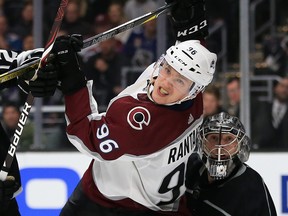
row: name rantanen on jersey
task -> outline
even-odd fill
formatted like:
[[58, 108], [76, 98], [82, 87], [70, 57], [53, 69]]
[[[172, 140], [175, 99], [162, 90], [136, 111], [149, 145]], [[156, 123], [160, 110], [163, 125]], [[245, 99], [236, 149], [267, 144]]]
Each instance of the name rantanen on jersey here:
[[196, 138], [197, 130], [194, 130], [186, 136], [184, 138], [177, 142], [178, 144], [178, 145], [170, 149], [170, 151], [168, 159], [168, 164], [172, 163], [182, 158], [188, 154], [191, 154], [195, 148], [196, 144]]

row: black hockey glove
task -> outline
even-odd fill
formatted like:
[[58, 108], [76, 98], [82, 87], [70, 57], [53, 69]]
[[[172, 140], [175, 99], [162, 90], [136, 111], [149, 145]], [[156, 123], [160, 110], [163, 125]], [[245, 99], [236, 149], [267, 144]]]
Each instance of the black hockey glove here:
[[[10, 69], [14, 69], [15, 68], [29, 63], [40, 58], [41, 58], [42, 54], [44, 50], [43, 48], [37, 48], [37, 49], [25, 51], [21, 52], [16, 58], [13, 62], [10, 68]], [[32, 70], [27, 73], [26, 73], [21, 76], [17, 77], [18, 86], [24, 93], [28, 94], [29, 92], [29, 81], [35, 78], [35, 74], [36, 70]]]
[[202, 173], [205, 168], [205, 165], [198, 154], [199, 153], [192, 153], [188, 160], [186, 173], [186, 177], [185, 184], [188, 189], [193, 190], [197, 185], [198, 184]]
[[7, 176], [7, 179], [4, 181], [0, 181], [0, 203], [1, 207], [3, 207], [8, 206], [10, 201], [13, 197], [14, 193], [20, 188], [20, 185], [16, 182], [14, 177], [12, 176]]
[[[172, 7], [171, 12], [169, 16], [169, 19], [172, 25], [176, 39], [176, 40], [180, 41], [191, 40], [203, 40], [208, 34], [208, 25], [206, 15], [205, 0], [173, 0], [178, 2]], [[166, 0], [167, 4], [173, 2], [172, 0]]]
[[52, 52], [55, 54], [55, 59], [57, 63], [58, 61], [59, 67], [58, 80], [61, 82], [60, 87], [61, 91], [66, 95], [71, 94], [75, 92], [85, 86], [86, 86], [86, 80], [84, 74], [80, 68], [78, 56], [77, 52], [79, 52], [83, 46], [83, 40], [81, 35], [73, 35], [71, 36], [61, 36], [56, 39]]
[[34, 97], [44, 97], [53, 96], [57, 87], [58, 81], [58, 73], [56, 67], [56, 65], [52, 63], [48, 63], [46, 66], [40, 69], [39, 70], [37, 74], [37, 79], [34, 81], [30, 81], [29, 83], [29, 87], [31, 92]]

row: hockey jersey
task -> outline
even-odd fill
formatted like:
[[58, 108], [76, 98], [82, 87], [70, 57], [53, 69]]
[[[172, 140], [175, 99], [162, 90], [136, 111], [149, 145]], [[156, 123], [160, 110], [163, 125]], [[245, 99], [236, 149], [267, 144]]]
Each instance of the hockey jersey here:
[[[17, 56], [19, 54], [13, 51], [9, 51], [1, 49], [0, 50], [0, 74], [2, 74], [6, 72], [11, 69], [11, 66], [13, 61]], [[10, 87], [18, 85], [17, 84], [17, 78], [13, 79], [3, 83], [1, 83], [0, 88], [0, 90]]]
[[149, 66], [135, 83], [127, 88], [111, 101], [105, 113], [98, 113], [97, 104], [92, 95], [92, 81], [88, 82], [86, 87], [71, 95], [66, 95], [65, 100], [67, 127], [67, 134], [70, 141], [79, 151], [89, 156], [93, 159], [82, 179], [82, 185], [85, 192], [90, 199], [106, 207], [120, 207], [137, 210], [146, 208], [156, 211], [179, 211], [180, 198], [185, 192], [185, 176], [187, 160], [196, 147], [196, 133], [202, 121], [203, 106], [201, 92], [196, 98], [189, 102], [190, 106], [179, 109], [177, 105], [169, 106], [157, 105], [149, 100], [146, 93], [147, 80], [152, 75], [153, 67]]
[[186, 183], [187, 189], [186, 195], [188, 208], [193, 216], [206, 216], [210, 215], [217, 216], [275, 216], [277, 215], [274, 203], [269, 191], [265, 183], [259, 173], [244, 163], [234, 170], [227, 179], [219, 180], [212, 183], [208, 183], [208, 177], [207, 170], [200, 158], [196, 159], [198, 156], [193, 154], [189, 159], [188, 164]]

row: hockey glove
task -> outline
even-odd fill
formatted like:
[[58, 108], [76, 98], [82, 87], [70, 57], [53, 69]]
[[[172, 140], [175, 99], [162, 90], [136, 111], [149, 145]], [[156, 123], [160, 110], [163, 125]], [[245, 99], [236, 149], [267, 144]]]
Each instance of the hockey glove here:
[[20, 185], [16, 182], [14, 177], [12, 176], [7, 176], [6, 180], [4, 181], [0, 181], [0, 205], [3, 206], [9, 205], [9, 201], [13, 198], [14, 193], [20, 188]]
[[192, 153], [188, 160], [187, 167], [185, 184], [188, 189], [193, 190], [195, 187], [199, 182], [201, 175], [205, 168], [205, 165], [198, 154], [199, 153]]
[[86, 85], [86, 80], [84, 74], [80, 68], [78, 56], [77, 52], [79, 52], [83, 46], [83, 40], [81, 35], [73, 35], [71, 36], [61, 36], [56, 39], [52, 52], [55, 54], [55, 59], [59, 65], [59, 69], [58, 78], [60, 82], [60, 88], [64, 95], [72, 94]]
[[34, 97], [44, 97], [53, 96], [57, 87], [58, 81], [58, 73], [55, 65], [51, 63], [48, 63], [46, 66], [40, 69], [39, 70], [37, 74], [37, 79], [34, 81], [30, 81], [29, 83], [29, 87], [31, 92]]
[[[16, 58], [13, 62], [10, 68], [11, 69], [24, 65], [40, 58], [41, 57], [44, 50], [43, 48], [37, 48], [37, 49], [25, 51], [21, 52]], [[18, 86], [24, 93], [28, 94], [29, 92], [29, 81], [35, 79], [35, 76], [36, 70], [32, 70], [27, 73], [26, 73], [21, 76], [17, 77], [18, 85]]]
[[[208, 34], [208, 25], [206, 15], [205, 0], [177, 0], [177, 4], [172, 7], [171, 12], [169, 16], [169, 19], [172, 25], [175, 36], [177, 41], [194, 40], [203, 40]], [[166, 0], [167, 3], [171, 2], [171, 0]]]

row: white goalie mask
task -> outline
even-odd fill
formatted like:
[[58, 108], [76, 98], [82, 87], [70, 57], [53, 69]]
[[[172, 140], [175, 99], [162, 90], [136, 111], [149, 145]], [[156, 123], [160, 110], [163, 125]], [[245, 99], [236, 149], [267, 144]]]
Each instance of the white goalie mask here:
[[250, 151], [250, 147], [251, 143], [250, 138], [246, 135], [245, 130], [242, 124], [239, 119], [228, 114], [224, 112], [217, 114], [210, 117], [204, 122], [200, 129], [199, 136], [199, 150], [203, 160], [211, 177], [216, 180], [223, 179], [229, 176], [238, 163], [243, 163], [247, 161], [249, 157]]
[[[177, 44], [172, 46], [167, 50], [165, 55], [161, 56], [157, 62], [154, 67], [154, 71], [152, 76], [151, 85], [153, 85], [153, 79], [157, 78], [160, 70], [163, 65], [163, 61], [169, 65], [173, 68], [179, 73], [193, 82], [190, 90], [187, 96], [176, 103], [180, 103], [189, 99], [195, 98], [199, 92], [203, 91], [206, 86], [212, 81], [215, 70], [217, 58], [216, 54], [213, 53], [200, 44], [200, 41], [196, 40], [189, 40]], [[148, 92], [149, 97], [151, 90], [149, 85]]]

